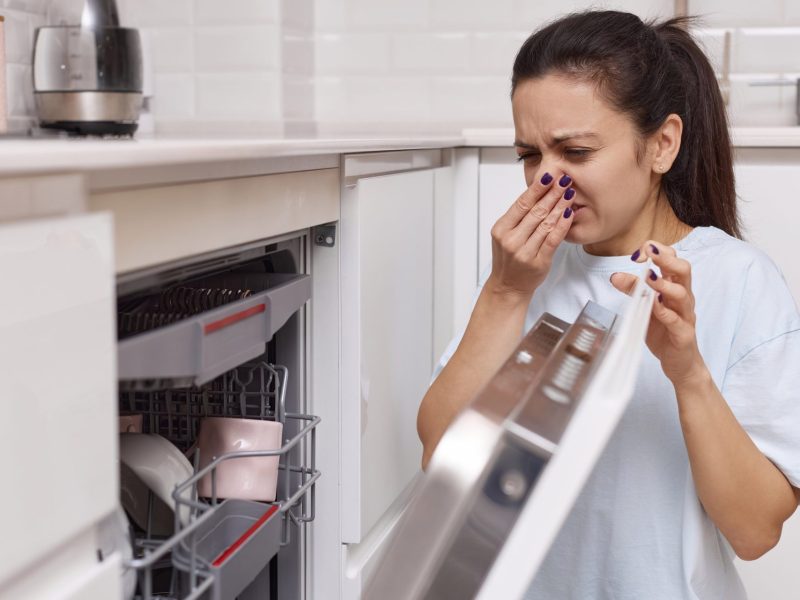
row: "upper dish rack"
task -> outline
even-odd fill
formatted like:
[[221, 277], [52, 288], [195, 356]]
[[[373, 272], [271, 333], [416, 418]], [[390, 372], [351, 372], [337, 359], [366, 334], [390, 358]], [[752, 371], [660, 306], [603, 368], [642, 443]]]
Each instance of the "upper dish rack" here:
[[118, 374], [121, 388], [153, 389], [198, 386], [264, 353], [268, 341], [311, 296], [311, 276], [301, 274], [230, 272], [174, 285], [158, 293], [129, 301], [119, 313]]

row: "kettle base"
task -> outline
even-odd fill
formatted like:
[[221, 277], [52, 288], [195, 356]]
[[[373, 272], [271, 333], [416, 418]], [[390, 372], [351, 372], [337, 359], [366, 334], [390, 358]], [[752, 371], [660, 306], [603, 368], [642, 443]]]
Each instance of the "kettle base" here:
[[43, 122], [39, 125], [45, 129], [52, 129], [65, 131], [73, 135], [82, 136], [111, 136], [132, 137], [138, 128], [138, 123], [129, 123], [110, 121], [59, 121], [55, 122]]

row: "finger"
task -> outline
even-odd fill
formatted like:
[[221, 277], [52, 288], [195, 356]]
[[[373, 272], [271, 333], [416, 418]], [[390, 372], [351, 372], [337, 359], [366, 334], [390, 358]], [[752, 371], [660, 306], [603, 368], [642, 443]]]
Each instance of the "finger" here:
[[639, 278], [635, 275], [630, 273], [616, 272], [611, 275], [610, 282], [616, 289], [628, 295], [632, 295], [633, 292]]
[[680, 330], [685, 325], [685, 321], [681, 318], [679, 314], [665, 305], [662, 296], [658, 296], [653, 302], [652, 315], [655, 319], [664, 325], [669, 331], [671, 335], [677, 337], [682, 333]]
[[652, 259], [653, 263], [658, 266], [664, 278], [677, 282], [685, 286], [687, 290], [691, 291], [691, 264], [687, 261], [678, 257], [675, 249], [649, 239], [645, 244], [643, 252]]
[[659, 277], [655, 271], [650, 268], [646, 278], [646, 283], [658, 293], [660, 302], [664, 304], [673, 310], [683, 319], [691, 323], [695, 323], [694, 303], [693, 298], [687, 289], [681, 284], [677, 282], [673, 282], [663, 277]]
[[566, 206], [563, 212], [558, 213], [561, 206], [560, 204], [554, 211], [558, 214], [558, 219], [553, 228], [545, 235], [542, 233], [546, 230], [541, 226], [536, 230], [536, 234], [530, 237], [523, 248], [523, 256], [528, 259], [538, 256], [547, 262], [551, 260], [558, 246], [565, 238], [573, 222], [574, 214], [570, 206]]
[[[569, 187], [571, 180], [566, 174], [547, 194], [523, 219], [510, 233], [512, 244], [527, 245], [533, 236], [533, 246], [536, 248], [540, 247], [545, 238], [554, 230], [562, 217], [566, 208], [572, 203], [576, 194], [574, 188]], [[566, 187], [562, 187], [562, 182], [566, 182]]]
[[500, 218], [495, 225], [502, 232], [510, 230], [519, 224], [519, 223], [548, 191], [555, 186], [555, 179], [551, 174], [546, 172], [526, 189]]

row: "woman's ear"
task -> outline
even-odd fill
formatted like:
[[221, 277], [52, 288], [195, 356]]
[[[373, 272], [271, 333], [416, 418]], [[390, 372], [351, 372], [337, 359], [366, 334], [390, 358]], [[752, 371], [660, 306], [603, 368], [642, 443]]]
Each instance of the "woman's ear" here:
[[681, 118], [676, 114], [669, 114], [661, 126], [651, 137], [651, 147], [653, 150], [653, 160], [652, 167], [653, 171], [659, 174], [663, 174], [669, 171], [680, 149], [680, 144], [683, 126]]

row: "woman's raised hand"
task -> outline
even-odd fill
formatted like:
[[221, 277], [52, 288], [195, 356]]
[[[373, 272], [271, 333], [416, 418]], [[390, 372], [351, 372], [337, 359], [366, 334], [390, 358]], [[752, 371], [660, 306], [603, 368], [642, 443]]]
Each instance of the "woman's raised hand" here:
[[492, 270], [489, 281], [497, 292], [529, 300], [536, 288], [542, 283], [550, 269], [554, 252], [565, 237], [573, 221], [570, 205], [575, 195], [575, 190], [570, 187], [572, 179], [564, 173], [557, 181], [550, 173], [546, 173], [525, 190], [502, 217], [496, 222], [491, 231], [492, 239]]
[[[691, 264], [678, 256], [674, 248], [653, 240], [648, 240], [630, 257], [634, 261], [643, 264], [649, 257], [661, 272], [661, 277], [651, 268], [644, 281], [658, 293], [657, 298], [654, 302], [646, 342], [650, 350], [659, 360], [666, 376], [676, 385], [704, 372], [706, 367], [698, 347], [696, 332], [695, 300], [692, 290]], [[611, 275], [611, 283], [619, 290], [628, 294], [632, 292], [638, 279], [634, 274], [617, 272]]]

